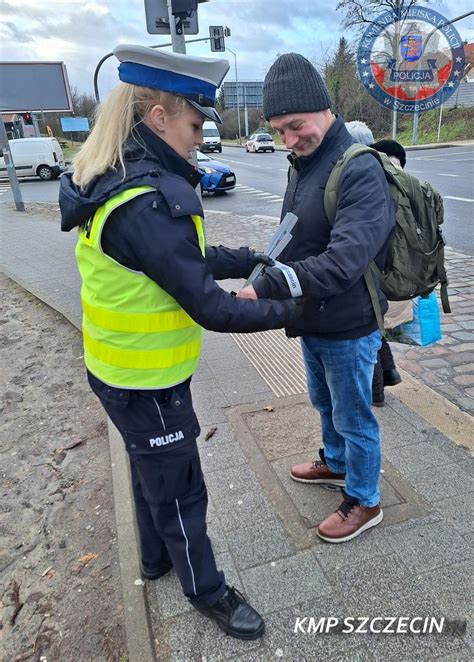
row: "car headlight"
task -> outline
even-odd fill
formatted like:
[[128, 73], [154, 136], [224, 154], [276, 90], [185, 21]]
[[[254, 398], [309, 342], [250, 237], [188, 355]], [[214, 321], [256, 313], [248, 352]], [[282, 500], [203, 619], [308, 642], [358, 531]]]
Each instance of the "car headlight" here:
[[212, 174], [218, 172], [214, 169], [209, 167], [204, 167], [204, 172], [207, 174]]

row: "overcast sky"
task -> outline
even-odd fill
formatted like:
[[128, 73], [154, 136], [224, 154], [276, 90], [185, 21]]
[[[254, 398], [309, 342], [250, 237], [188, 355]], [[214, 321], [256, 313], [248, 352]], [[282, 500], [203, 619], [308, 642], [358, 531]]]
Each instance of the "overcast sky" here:
[[[70, 84], [82, 92], [93, 92], [93, 71], [100, 58], [120, 43], [151, 45], [169, 42], [169, 36], [149, 35], [146, 30], [145, 0], [46, 0], [2, 0], [1, 10], [2, 18], [0, 29], [1, 59], [15, 61], [64, 61], [67, 67]], [[209, 25], [221, 25], [230, 27], [232, 36], [225, 41], [237, 55], [238, 75], [240, 80], [262, 79], [277, 53], [296, 51], [319, 63], [323, 62], [328, 53], [336, 48], [340, 35], [354, 41], [355, 35], [341, 26], [343, 14], [335, 10], [337, 0], [212, 0], [199, 6], [199, 34], [188, 38], [206, 37], [209, 33]], [[472, 8], [471, 0], [446, 0], [431, 3], [431, 7], [449, 18], [465, 13]], [[102, 97], [117, 81], [116, 62], [112, 57], [102, 67], [99, 79], [99, 85]], [[471, 17], [456, 23], [462, 39], [474, 40], [474, 21]], [[187, 45], [187, 52], [191, 55], [212, 56], [208, 42]], [[235, 75], [233, 54], [214, 54], [228, 58], [232, 66], [227, 79], [233, 80]]]

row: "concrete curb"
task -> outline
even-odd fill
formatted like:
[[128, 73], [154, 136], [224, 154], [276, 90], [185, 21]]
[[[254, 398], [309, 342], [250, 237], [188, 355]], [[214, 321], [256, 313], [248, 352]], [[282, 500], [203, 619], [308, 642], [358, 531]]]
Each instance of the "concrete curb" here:
[[417, 380], [401, 368], [397, 368], [402, 376], [402, 383], [390, 388], [391, 392], [410, 409], [447, 437], [454, 443], [465, 448], [474, 454], [474, 439], [472, 434], [473, 418], [467, 413], [461, 410], [447, 399], [437, 393], [428, 386]]
[[140, 564], [129, 466], [122, 438], [112, 422], [108, 418], [108, 434], [111, 460], [114, 506], [117, 529], [117, 539], [122, 585], [122, 593], [124, 608], [126, 637], [129, 656], [129, 662], [154, 662], [156, 659], [146, 597], [145, 583], [140, 580]]

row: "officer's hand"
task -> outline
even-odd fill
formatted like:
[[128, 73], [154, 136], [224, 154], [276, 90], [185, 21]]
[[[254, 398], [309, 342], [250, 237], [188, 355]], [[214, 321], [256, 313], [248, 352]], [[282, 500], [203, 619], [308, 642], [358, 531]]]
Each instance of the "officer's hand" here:
[[252, 269], [260, 263], [266, 266], [273, 266], [274, 262], [272, 259], [263, 253], [254, 251], [249, 251], [250, 255], [250, 260], [249, 260], [251, 268]]
[[243, 288], [238, 292], [237, 297], [240, 298], [244, 299], [257, 300], [258, 298], [256, 293], [252, 285], [250, 285]]

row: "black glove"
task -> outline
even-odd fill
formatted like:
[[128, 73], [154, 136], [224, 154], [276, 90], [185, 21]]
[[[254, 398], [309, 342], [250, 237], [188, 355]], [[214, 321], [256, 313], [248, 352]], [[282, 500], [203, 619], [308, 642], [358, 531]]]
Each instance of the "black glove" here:
[[272, 259], [263, 253], [249, 250], [249, 265], [252, 271], [258, 264], [262, 263], [264, 266], [273, 266], [274, 262]]

